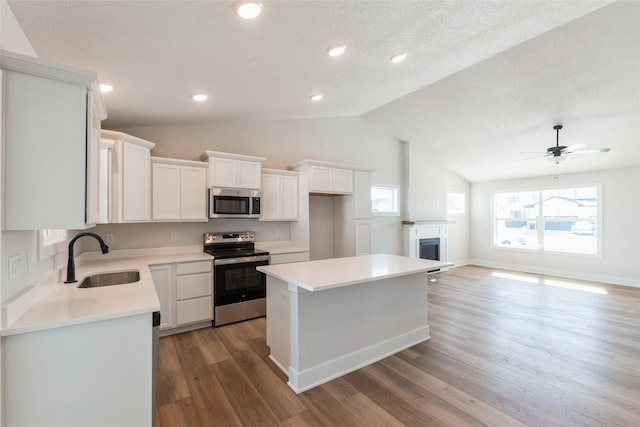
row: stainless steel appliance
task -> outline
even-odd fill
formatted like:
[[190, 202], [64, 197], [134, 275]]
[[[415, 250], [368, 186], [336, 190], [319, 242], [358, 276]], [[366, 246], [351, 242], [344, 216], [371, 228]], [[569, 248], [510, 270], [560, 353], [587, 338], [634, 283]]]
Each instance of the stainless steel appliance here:
[[259, 218], [261, 213], [260, 206], [261, 192], [257, 190], [222, 188], [211, 187], [209, 191], [209, 216], [212, 218]]
[[266, 315], [266, 276], [256, 270], [257, 266], [269, 264], [270, 257], [268, 252], [255, 249], [254, 245], [255, 237], [254, 232], [228, 232], [224, 233], [204, 233], [204, 252], [214, 256], [214, 318], [213, 325], [217, 326]]

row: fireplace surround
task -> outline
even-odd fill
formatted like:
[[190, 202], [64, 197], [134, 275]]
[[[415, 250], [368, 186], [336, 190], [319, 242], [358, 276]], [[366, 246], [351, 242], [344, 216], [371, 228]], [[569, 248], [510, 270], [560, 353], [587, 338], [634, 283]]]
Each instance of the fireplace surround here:
[[404, 255], [415, 258], [420, 258], [444, 261], [448, 261], [448, 246], [447, 235], [449, 222], [439, 221], [409, 222], [403, 222], [404, 234]]

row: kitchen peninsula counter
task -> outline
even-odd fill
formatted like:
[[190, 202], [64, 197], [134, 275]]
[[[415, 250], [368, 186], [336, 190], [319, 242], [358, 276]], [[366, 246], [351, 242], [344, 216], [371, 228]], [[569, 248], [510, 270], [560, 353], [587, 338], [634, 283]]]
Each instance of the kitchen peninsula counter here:
[[270, 349], [270, 357], [288, 376], [288, 384], [297, 394], [426, 340], [430, 338], [427, 311], [427, 272], [449, 267], [451, 263], [384, 254], [369, 255], [257, 267], [267, 275], [267, 344]]
[[[144, 251], [124, 251], [102, 255], [91, 256], [77, 263], [76, 273], [77, 283], [64, 284], [64, 270], [61, 280], [50, 285], [37, 287], [4, 305], [5, 315], [3, 326], [0, 330], [0, 336], [6, 336], [84, 324], [154, 312], [160, 310], [160, 305], [148, 266], [170, 262], [184, 262], [206, 260], [213, 260], [211, 256], [202, 252], [168, 253], [148, 254], [153, 250], [146, 250], [147, 255], [143, 256]], [[140, 272], [140, 281], [128, 284], [82, 289], [77, 287], [83, 278], [89, 275], [115, 271], [136, 270]]]

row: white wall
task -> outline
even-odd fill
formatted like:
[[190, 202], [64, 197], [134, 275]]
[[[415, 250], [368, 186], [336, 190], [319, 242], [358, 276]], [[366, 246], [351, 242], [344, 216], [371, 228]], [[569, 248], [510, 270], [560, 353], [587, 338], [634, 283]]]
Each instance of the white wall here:
[[[157, 143], [152, 155], [197, 160], [207, 150], [211, 150], [265, 157], [264, 168], [286, 169], [288, 165], [306, 159], [342, 163], [373, 169], [372, 180], [379, 183], [403, 185], [403, 155], [401, 143], [364, 119], [356, 117], [273, 121], [269, 122], [219, 123], [192, 125], [143, 127], [117, 129], [124, 132]], [[402, 254], [401, 216], [381, 219], [373, 218], [372, 247], [375, 252]], [[172, 225], [159, 225], [160, 234], [167, 235]], [[125, 233], [123, 237], [127, 246], [135, 245]], [[208, 227], [219, 226], [218, 220], [209, 220]], [[270, 236], [268, 229], [259, 236], [263, 240]], [[265, 228], [270, 227], [256, 222], [255, 226]], [[249, 228], [254, 226], [253, 222], [245, 222]]]
[[[640, 167], [619, 169], [576, 174], [560, 175], [558, 180], [554, 180], [552, 176], [534, 178], [471, 184], [470, 255], [474, 264], [589, 280], [636, 286], [640, 287]], [[595, 257], [560, 254], [546, 254], [520, 250], [497, 249], [492, 247], [492, 191], [547, 188], [602, 183], [602, 193], [600, 199], [602, 207], [602, 257]]]
[[470, 185], [466, 180], [451, 172], [447, 172], [446, 177], [446, 188], [447, 192], [452, 191], [465, 194], [465, 213], [461, 215], [448, 215], [447, 220], [453, 222], [448, 225], [448, 260], [454, 263], [458, 266], [467, 264], [469, 261], [469, 233], [470, 211]]
[[406, 192], [408, 196], [408, 209], [407, 218], [412, 221], [429, 220], [443, 220], [447, 217], [446, 196], [447, 191], [446, 182], [447, 171], [444, 160], [431, 149], [429, 145], [418, 142], [405, 143], [408, 148], [408, 184]]

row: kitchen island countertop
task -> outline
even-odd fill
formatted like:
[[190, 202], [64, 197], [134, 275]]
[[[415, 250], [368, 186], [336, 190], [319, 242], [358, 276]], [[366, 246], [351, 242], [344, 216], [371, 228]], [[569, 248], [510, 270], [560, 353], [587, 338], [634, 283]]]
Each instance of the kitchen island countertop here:
[[452, 266], [452, 263], [385, 254], [366, 255], [284, 264], [256, 267], [259, 271], [309, 291], [314, 292], [376, 280], [441, 269]]

